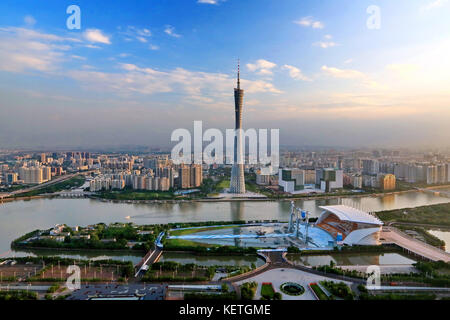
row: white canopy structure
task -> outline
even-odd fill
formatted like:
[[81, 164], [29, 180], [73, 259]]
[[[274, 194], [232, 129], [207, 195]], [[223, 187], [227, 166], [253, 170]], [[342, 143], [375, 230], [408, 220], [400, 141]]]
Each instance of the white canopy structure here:
[[315, 225], [330, 233], [336, 240], [340, 241], [344, 244], [351, 245], [379, 245], [379, 236], [383, 222], [373, 215], [357, 209], [343, 205], [336, 205], [332, 206], [321, 206], [320, 208], [324, 210]]

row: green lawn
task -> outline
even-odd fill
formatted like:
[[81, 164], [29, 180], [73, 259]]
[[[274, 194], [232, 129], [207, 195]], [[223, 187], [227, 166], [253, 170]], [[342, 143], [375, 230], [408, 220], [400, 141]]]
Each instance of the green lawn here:
[[225, 179], [223, 180], [216, 185], [215, 189], [220, 192], [221, 191], [224, 189], [230, 188], [230, 181], [229, 179]]
[[421, 235], [422, 235], [425, 242], [433, 246], [435, 246], [441, 248], [445, 246], [445, 241], [444, 241], [433, 235], [426, 230], [422, 227], [414, 226], [401, 225], [397, 225], [396, 227], [401, 230], [405, 232], [409, 230], [414, 231], [415, 231]]
[[187, 235], [196, 233], [201, 232], [214, 230], [218, 230], [230, 228], [233, 228], [233, 226], [222, 226], [218, 227], [210, 226], [212, 227], [196, 228], [192, 229], [172, 230], [170, 231], [170, 235], [175, 236]]
[[320, 283], [328, 292], [332, 294], [332, 295], [345, 300], [353, 300], [354, 298], [352, 291], [344, 282], [336, 283], [332, 281], [321, 281]]
[[261, 289], [261, 296], [269, 300], [273, 299], [275, 292], [271, 283], [263, 283]]
[[169, 239], [165, 241], [168, 246], [185, 247], [209, 247], [207, 248], [215, 247], [219, 247], [219, 245], [215, 245], [211, 244], [196, 242], [188, 240], [178, 239]]
[[152, 191], [137, 191], [127, 189], [119, 191], [102, 192], [99, 197], [113, 200], [170, 200], [175, 198], [173, 192], [165, 191], [158, 192]]
[[319, 299], [320, 300], [329, 300], [328, 296], [323, 292], [323, 291], [317, 284], [313, 283], [314, 284], [310, 284], [310, 286]]
[[402, 209], [378, 212], [376, 214], [382, 221], [387, 222], [398, 222], [415, 223], [422, 224], [441, 225], [450, 226], [450, 203], [446, 203], [444, 204], [440, 204], [427, 206], [423, 206], [414, 208]]

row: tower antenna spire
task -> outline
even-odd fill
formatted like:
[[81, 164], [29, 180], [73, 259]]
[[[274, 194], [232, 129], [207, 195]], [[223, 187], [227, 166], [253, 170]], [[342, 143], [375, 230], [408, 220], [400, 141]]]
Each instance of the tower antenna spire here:
[[238, 59], [238, 65], [237, 80], [237, 88], [240, 89], [240, 59]]

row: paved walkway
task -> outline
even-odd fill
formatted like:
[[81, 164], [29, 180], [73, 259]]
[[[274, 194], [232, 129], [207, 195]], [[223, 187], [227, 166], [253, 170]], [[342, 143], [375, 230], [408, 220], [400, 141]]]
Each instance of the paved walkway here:
[[[379, 265], [380, 270], [381, 274], [394, 274], [403, 273], [407, 274], [414, 273], [418, 273], [418, 270], [412, 265]], [[364, 272], [365, 274], [369, 265], [351, 265], [343, 266], [345, 265], [340, 265], [336, 267], [338, 267], [341, 269], [351, 271], [355, 270], [359, 272]]]
[[9, 290], [21, 290], [40, 291], [47, 291], [50, 287], [51, 286], [41, 285], [2, 285], [1, 287], [0, 285], [0, 290], [6, 291]]
[[411, 237], [407, 235], [395, 228], [391, 227], [383, 227], [380, 238], [385, 240], [380, 241], [384, 244], [389, 244], [393, 243], [401, 247], [407, 251], [411, 254], [419, 256], [428, 260], [437, 261], [441, 260], [446, 262], [450, 262], [450, 254], [442, 250], [418, 240]]
[[[328, 281], [336, 281], [335, 279], [295, 269], [287, 268], [276, 268], [267, 271], [261, 274], [253, 275], [255, 276], [234, 283], [239, 286], [245, 282], [250, 282], [255, 281], [258, 285], [254, 299], [259, 300], [261, 296], [261, 289], [262, 283], [271, 282], [273, 285], [275, 292], [280, 292], [283, 300], [316, 300], [316, 299], [308, 285], [313, 282], [317, 282], [325, 280]], [[292, 282], [297, 283], [303, 286], [306, 292], [300, 296], [293, 296], [287, 295], [281, 292], [280, 287], [282, 284], [288, 282]], [[344, 281], [347, 285], [351, 286], [353, 282]]]

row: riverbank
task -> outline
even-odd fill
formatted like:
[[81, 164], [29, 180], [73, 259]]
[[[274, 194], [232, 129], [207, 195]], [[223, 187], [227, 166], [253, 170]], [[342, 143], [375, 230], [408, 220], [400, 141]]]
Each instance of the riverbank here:
[[245, 198], [241, 197], [231, 198], [206, 198], [182, 199], [154, 200], [124, 200], [110, 199], [93, 196], [89, 196], [89, 198], [103, 202], [120, 203], [152, 204], [157, 203], [174, 203], [172, 204], [190, 202], [206, 202], [204, 203], [213, 202], [263, 202], [287, 202], [301, 200], [307, 201], [314, 200], [326, 200], [346, 198], [357, 198], [374, 197], [374, 198], [392, 195], [397, 195], [411, 193], [422, 192], [419, 190], [412, 189], [405, 191], [397, 191], [381, 193], [369, 193], [347, 194], [341, 194], [337, 195], [333, 194], [309, 195], [300, 195], [284, 198]]
[[[213, 198], [209, 197], [199, 198], [187, 198], [185, 197], [177, 199], [164, 198], [160, 199], [117, 199], [98, 196], [100, 195], [85, 195], [84, 197], [103, 202], [115, 203], [142, 204], [159, 204], [163, 203], [174, 204], [190, 202], [209, 203], [214, 203], [245, 202], [280, 202], [321, 200], [346, 199], [355, 199], [369, 197], [378, 198], [388, 196], [392, 196], [411, 193], [425, 192], [416, 188], [412, 188], [407, 190], [383, 192], [379, 191], [374, 191], [358, 193], [353, 193], [349, 192], [337, 194], [310, 194], [294, 195], [286, 197], [247, 197]], [[30, 196], [11, 197], [0, 199], [0, 204], [15, 201], [23, 200], [24, 201], [45, 198], [56, 198], [60, 196], [50, 193], [48, 194], [41, 194]], [[423, 188], [425, 189], [441, 188], [450, 188], [450, 185], [441, 185], [439, 186]]]

